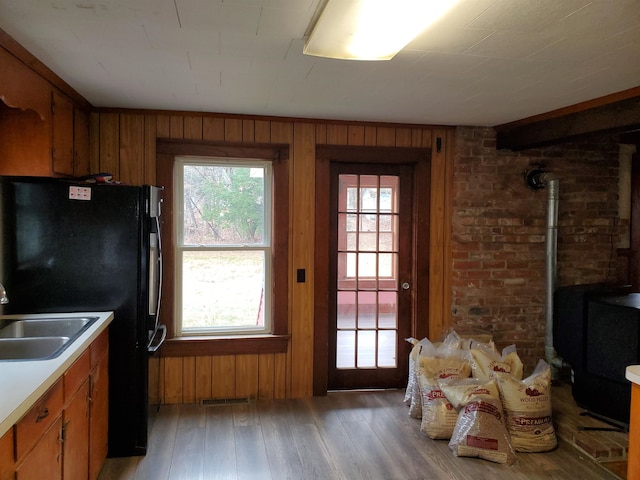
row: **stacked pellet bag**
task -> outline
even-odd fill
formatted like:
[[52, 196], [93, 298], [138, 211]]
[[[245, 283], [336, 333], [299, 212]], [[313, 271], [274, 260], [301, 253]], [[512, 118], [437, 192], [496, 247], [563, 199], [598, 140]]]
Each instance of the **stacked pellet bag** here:
[[483, 379], [471, 378], [463, 380], [453, 381], [449, 379], [439, 381], [440, 387], [449, 401], [458, 411], [457, 421], [449, 443], [450, 448], [454, 455], [464, 457], [476, 457], [502, 464], [512, 464], [515, 460], [515, 454], [505, 425], [503, 409], [495, 379]]
[[518, 452], [544, 452], [554, 449], [557, 445], [557, 440], [552, 420], [551, 387], [551, 374], [550, 367], [544, 360], [540, 360], [531, 375], [523, 380], [519, 380], [508, 374], [497, 372], [493, 373], [497, 381], [506, 415], [506, 425], [509, 432], [514, 449]]
[[458, 413], [444, 395], [438, 383], [441, 380], [448, 379], [452, 381], [468, 378], [471, 372], [471, 368], [466, 352], [458, 348], [458, 344], [454, 342], [444, 342], [438, 347], [426, 344], [418, 358], [417, 373], [421, 402], [421, 431], [431, 438], [436, 439], [449, 439], [453, 433]]
[[[414, 418], [422, 419], [422, 398], [419, 382], [419, 370], [423, 358], [442, 358], [447, 357], [450, 352], [458, 351], [460, 343], [460, 337], [454, 332], [450, 332], [441, 343], [432, 343], [429, 339], [425, 338], [421, 340], [413, 347], [409, 360], [410, 376], [408, 382], [407, 391], [410, 391], [409, 400], [409, 415]], [[413, 367], [410, 365], [413, 361]], [[407, 393], [404, 398], [407, 399]]]
[[515, 378], [521, 380], [523, 376], [523, 364], [517, 353], [515, 345], [511, 345], [503, 349], [501, 354], [496, 351], [495, 347], [472, 340], [469, 349], [471, 358], [472, 374], [473, 378], [486, 379], [492, 378], [493, 372], [500, 372], [509, 374]]
[[405, 339], [405, 340], [413, 345], [412, 349], [409, 356], [408, 381], [405, 393], [404, 402], [407, 406], [411, 404], [413, 395], [417, 388], [417, 379], [416, 368], [417, 358], [421, 349], [425, 342], [429, 342], [427, 338], [420, 341], [412, 337]]

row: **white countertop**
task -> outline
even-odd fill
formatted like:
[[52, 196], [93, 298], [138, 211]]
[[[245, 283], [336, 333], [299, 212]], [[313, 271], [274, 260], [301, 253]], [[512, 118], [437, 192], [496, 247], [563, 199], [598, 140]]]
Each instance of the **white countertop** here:
[[72, 313], [57, 313], [14, 315], [1, 315], [0, 319], [51, 318], [96, 316], [100, 317], [88, 329], [62, 352], [58, 357], [48, 360], [16, 361], [0, 361], [0, 436], [4, 435], [56, 381], [81, 354], [106, 328], [113, 319], [113, 312], [74, 312]]
[[638, 385], [640, 385], [640, 365], [632, 365], [626, 367], [626, 379]]

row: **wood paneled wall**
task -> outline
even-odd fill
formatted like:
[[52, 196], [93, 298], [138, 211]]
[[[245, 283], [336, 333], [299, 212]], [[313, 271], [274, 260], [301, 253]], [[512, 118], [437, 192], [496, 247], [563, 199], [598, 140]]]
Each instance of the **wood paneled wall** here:
[[[91, 114], [91, 169], [93, 173], [108, 172], [113, 174], [115, 180], [132, 184], [156, 183], [156, 139], [163, 138], [237, 143], [288, 144], [290, 153], [290, 227], [288, 331], [291, 337], [286, 353], [152, 358], [150, 362], [150, 403], [192, 403], [208, 398], [250, 397], [255, 398], [298, 398], [311, 396], [313, 391], [314, 307], [314, 217], [316, 193], [314, 183], [316, 144], [365, 146], [416, 146], [433, 148], [432, 177], [436, 180], [432, 188], [431, 209], [432, 213], [430, 265], [433, 277], [430, 281], [430, 318], [434, 319], [432, 329], [438, 335], [447, 321], [445, 276], [449, 263], [445, 261], [446, 248], [449, 184], [446, 178], [450, 173], [449, 160], [452, 156], [454, 130], [449, 128], [433, 129], [427, 126], [405, 126], [300, 120], [175, 112], [121, 111], [110, 110]], [[293, 282], [297, 268], [307, 269], [306, 283]], [[436, 151], [435, 145], [436, 137], [441, 138], [441, 148]]]

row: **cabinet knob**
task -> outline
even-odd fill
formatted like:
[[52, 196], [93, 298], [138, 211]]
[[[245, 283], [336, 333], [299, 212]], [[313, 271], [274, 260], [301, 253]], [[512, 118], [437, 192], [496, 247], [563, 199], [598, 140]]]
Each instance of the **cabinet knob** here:
[[45, 408], [40, 411], [39, 411], [38, 415], [36, 419], [36, 423], [38, 423], [40, 422], [49, 416], [49, 411], [47, 407], [43, 407]]

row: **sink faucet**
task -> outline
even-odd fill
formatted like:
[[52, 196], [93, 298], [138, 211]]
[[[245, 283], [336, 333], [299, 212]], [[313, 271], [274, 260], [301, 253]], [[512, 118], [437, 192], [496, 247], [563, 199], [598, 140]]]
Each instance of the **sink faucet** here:
[[0, 304], [8, 304], [9, 302], [9, 298], [8, 298], [6, 290], [4, 286], [0, 283]]

